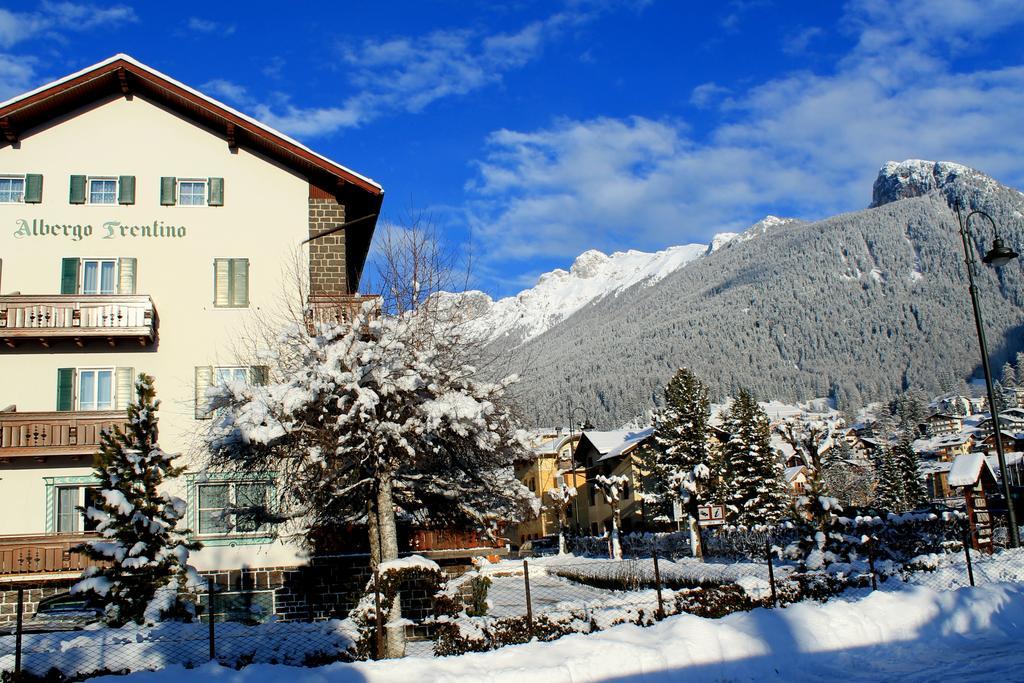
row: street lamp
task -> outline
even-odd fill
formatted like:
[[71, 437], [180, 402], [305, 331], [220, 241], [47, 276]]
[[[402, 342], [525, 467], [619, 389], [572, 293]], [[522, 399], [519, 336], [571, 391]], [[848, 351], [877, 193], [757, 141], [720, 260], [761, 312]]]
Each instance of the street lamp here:
[[982, 261], [998, 269], [1018, 257], [1017, 253], [1004, 245], [999, 235], [995, 221], [984, 211], [974, 210], [962, 218], [960, 206], [956, 206], [956, 212], [965, 255], [970, 292], [981, 354], [995, 441], [998, 462], [1001, 474], [1002, 486], [1008, 509], [1009, 539], [1011, 547], [1019, 547], [1020, 541], [1009, 483], [1009, 476], [1002, 442], [997, 403], [993, 383], [982, 316], [974, 276], [976, 264], [974, 255], [973, 236], [970, 231], [970, 221], [976, 215], [988, 220], [992, 226], [994, 238], [992, 249], [988, 251]]
[[[581, 428], [581, 434], [584, 429], [591, 428], [589, 418], [585, 409], [583, 406], [573, 406], [571, 396], [567, 399], [569, 426], [569, 438], [570, 470], [572, 473], [572, 480], [574, 487], [577, 482], [577, 467], [575, 457], [576, 446], [575, 442], [574, 433], [575, 418], [577, 411], [581, 411], [583, 415], [583, 420], [580, 424]], [[579, 503], [578, 499], [574, 505], [574, 521], [578, 531], [580, 527]]]

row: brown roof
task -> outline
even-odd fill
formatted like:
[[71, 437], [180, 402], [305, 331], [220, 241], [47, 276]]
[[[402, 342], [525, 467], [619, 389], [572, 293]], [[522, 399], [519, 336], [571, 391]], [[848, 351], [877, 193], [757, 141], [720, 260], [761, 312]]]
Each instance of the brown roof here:
[[307, 178], [313, 185], [330, 189], [339, 194], [350, 194], [354, 188], [373, 196], [378, 205], [384, 190], [378, 183], [320, 155], [293, 139], [123, 54], [119, 54], [92, 66], [0, 104], [0, 146], [15, 142], [23, 132], [111, 94], [141, 95], [173, 110], [215, 133], [224, 136], [230, 146], [244, 146], [276, 160]]

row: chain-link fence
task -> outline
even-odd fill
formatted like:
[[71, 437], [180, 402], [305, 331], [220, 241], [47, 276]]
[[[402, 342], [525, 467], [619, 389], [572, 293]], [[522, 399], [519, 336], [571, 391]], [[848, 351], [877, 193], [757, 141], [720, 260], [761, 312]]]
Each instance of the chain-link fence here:
[[549, 556], [480, 564], [456, 577], [446, 577], [426, 559], [408, 564], [414, 573], [387, 579], [372, 573], [360, 600], [342, 611], [340, 597], [326, 593], [305, 597], [331, 607], [307, 606], [301, 619], [280, 615], [279, 606], [250, 591], [215, 590], [196, 595], [198, 622], [111, 628], [102, 625], [98, 613], [72, 601], [30, 613], [20, 608], [14, 619], [0, 627], [0, 668], [5, 680], [35, 676], [68, 681], [104, 672], [120, 673], [176, 666], [193, 667], [212, 660], [231, 667], [271, 663], [305, 666], [383, 656], [438, 656], [488, 650], [532, 640], [553, 640], [570, 633], [591, 633], [625, 623], [647, 625], [682, 612], [714, 619], [736, 611], [777, 607], [808, 599], [826, 599], [848, 591], [897, 590], [918, 586], [944, 590], [988, 583], [1024, 581], [1024, 549], [1002, 549], [989, 544], [983, 552], [968, 531], [956, 539], [956, 525], [920, 530], [893, 529], [895, 522], [857, 521], [845, 535], [834, 532], [828, 540], [791, 527], [706, 534], [704, 559], [693, 558], [674, 536], [647, 535], [645, 555], [634, 543], [635, 556], [622, 559], [579, 555]]

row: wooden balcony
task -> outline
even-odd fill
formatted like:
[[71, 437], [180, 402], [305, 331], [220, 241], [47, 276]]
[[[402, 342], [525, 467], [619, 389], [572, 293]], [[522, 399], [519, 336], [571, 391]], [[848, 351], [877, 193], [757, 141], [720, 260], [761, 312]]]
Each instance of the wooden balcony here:
[[78, 574], [88, 567], [103, 564], [90, 559], [81, 553], [72, 552], [72, 548], [84, 541], [95, 538], [95, 534], [49, 534], [14, 536], [0, 536], [0, 581], [12, 581], [32, 575], [44, 575]]
[[146, 295], [0, 295], [0, 338], [8, 348], [14, 348], [20, 343], [37, 343], [48, 349], [56, 341], [73, 341], [79, 348], [91, 340], [104, 341], [113, 347], [119, 342], [130, 342], [147, 345], [156, 340], [157, 318], [152, 299]]
[[306, 324], [311, 333], [317, 324], [342, 324], [350, 322], [358, 313], [365, 302], [372, 302], [373, 316], [380, 316], [382, 300], [379, 295], [312, 295], [308, 296], [308, 303], [306, 311]]
[[120, 411], [40, 412], [0, 411], [0, 463], [15, 458], [31, 457], [41, 460], [49, 456], [90, 456], [98, 450], [101, 432], [110, 429], [115, 425], [125, 425], [127, 413]]

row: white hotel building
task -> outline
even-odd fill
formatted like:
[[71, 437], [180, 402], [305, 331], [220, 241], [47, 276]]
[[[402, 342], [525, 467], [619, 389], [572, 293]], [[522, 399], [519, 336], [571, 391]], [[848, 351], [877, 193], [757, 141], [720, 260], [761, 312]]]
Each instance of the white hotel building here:
[[[221, 378], [263, 379], [261, 367], [239, 367], [233, 343], [259, 315], [279, 305], [289, 289], [288, 273], [297, 253], [308, 266], [311, 305], [350, 305], [359, 301], [357, 289], [383, 196], [381, 186], [240, 113], [122, 54], [0, 104], [0, 619], [4, 618], [3, 590], [16, 584], [66, 586], [86, 561], [67, 550], [88, 531], [76, 507], [90, 501], [92, 464], [100, 430], [123, 420], [134, 377], [141, 371], [154, 375], [160, 401], [160, 438], [163, 449], [182, 453], [190, 467], [178, 490], [189, 506], [188, 524], [205, 546], [193, 559], [200, 571], [248, 569], [248, 588], [280, 586], [282, 572], [303, 562], [301, 551], [238, 519], [233, 525], [217, 511], [267, 496], [272, 482], [205, 471], [196, 438], [205, 417], [201, 400], [207, 386]], [[303, 241], [343, 224], [351, 225], [304, 245]]]

